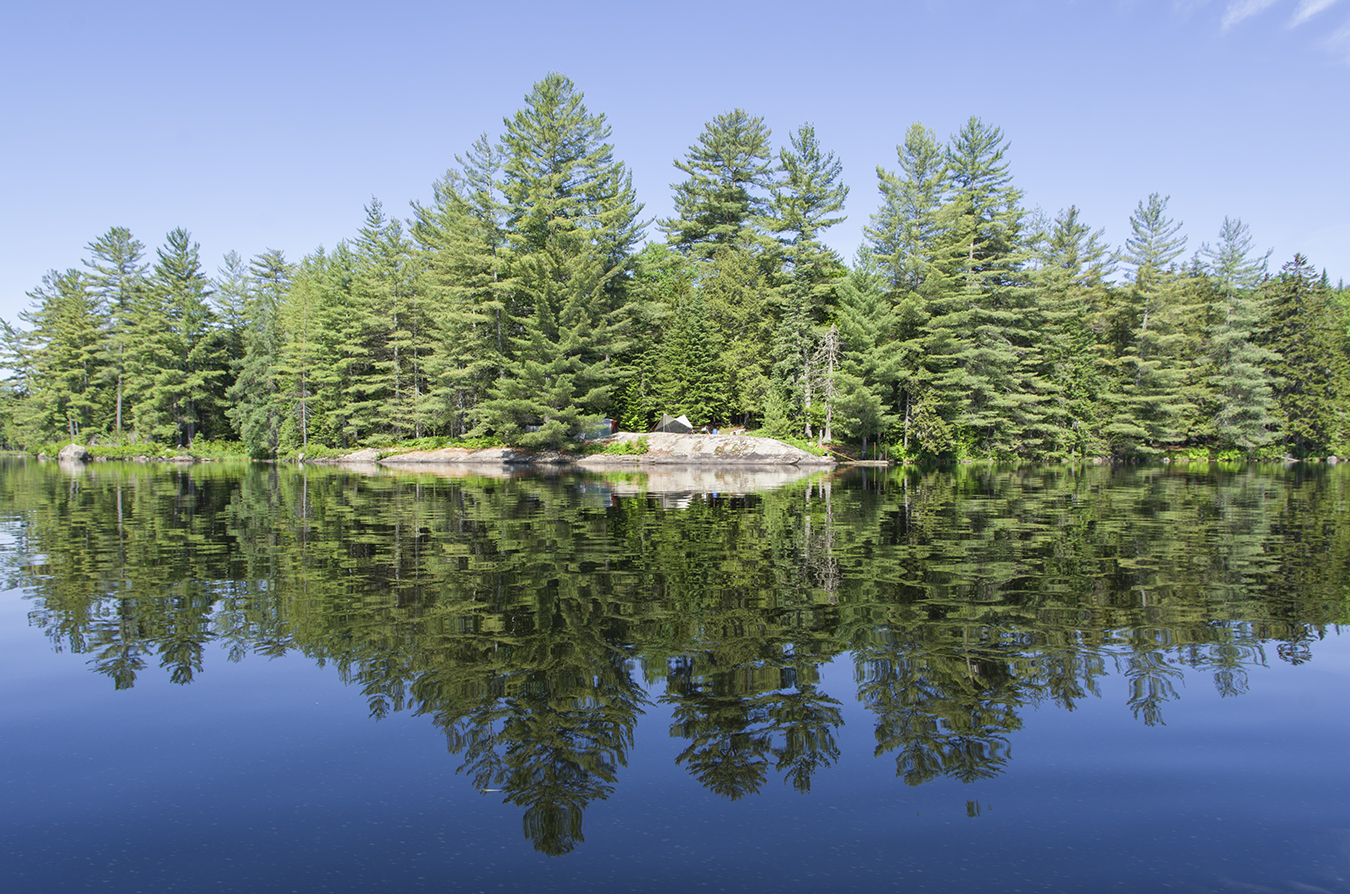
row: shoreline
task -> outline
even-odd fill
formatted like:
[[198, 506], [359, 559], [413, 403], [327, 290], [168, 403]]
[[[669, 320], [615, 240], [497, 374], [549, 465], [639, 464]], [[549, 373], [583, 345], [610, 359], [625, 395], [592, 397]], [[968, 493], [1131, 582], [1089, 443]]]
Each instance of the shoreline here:
[[604, 441], [609, 444], [646, 442], [646, 452], [626, 454], [586, 454], [557, 451], [530, 451], [519, 448], [503, 447], [473, 449], [448, 447], [425, 451], [411, 451], [382, 457], [374, 450], [359, 451], [342, 457], [312, 461], [318, 463], [369, 462], [386, 466], [438, 464], [481, 464], [523, 466], [568, 466], [603, 469], [674, 465], [708, 466], [833, 468], [839, 463], [831, 456], [822, 457], [772, 438], [730, 435], [651, 433], [620, 433]]

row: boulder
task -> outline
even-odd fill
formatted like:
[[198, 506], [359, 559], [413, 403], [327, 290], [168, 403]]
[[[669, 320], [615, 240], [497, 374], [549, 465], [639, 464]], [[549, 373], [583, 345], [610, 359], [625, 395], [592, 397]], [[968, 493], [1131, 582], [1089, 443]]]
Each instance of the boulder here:
[[71, 443], [62, 448], [59, 452], [57, 458], [59, 461], [70, 462], [89, 463], [92, 459], [92, 455], [88, 449], [79, 444]]

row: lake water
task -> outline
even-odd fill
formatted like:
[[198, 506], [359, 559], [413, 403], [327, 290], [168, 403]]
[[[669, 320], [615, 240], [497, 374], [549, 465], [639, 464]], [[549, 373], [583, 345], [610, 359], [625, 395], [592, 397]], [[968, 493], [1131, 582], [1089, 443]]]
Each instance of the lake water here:
[[551, 476], [446, 469], [420, 474], [320, 467], [95, 465], [80, 470], [16, 460], [0, 467], [0, 780], [0, 891], [113, 891], [1343, 891], [1350, 890], [1350, 637], [1350, 469], [1315, 466], [1033, 467], [819, 474], [687, 471]]

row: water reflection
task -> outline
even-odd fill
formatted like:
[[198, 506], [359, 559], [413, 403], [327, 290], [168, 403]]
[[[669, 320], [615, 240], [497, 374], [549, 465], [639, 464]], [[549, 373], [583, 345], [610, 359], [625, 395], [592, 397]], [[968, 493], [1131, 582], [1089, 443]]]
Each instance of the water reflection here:
[[372, 718], [410, 710], [437, 724], [471, 785], [521, 808], [524, 834], [544, 854], [565, 854], [582, 843], [584, 811], [613, 792], [633, 747], [637, 717], [655, 703], [669, 707], [680, 766], [708, 790], [733, 801], [762, 791], [771, 776], [803, 793], [840, 758], [841, 702], [820, 687], [820, 667], [846, 653], [854, 663], [858, 700], [873, 718], [876, 757], [894, 761], [897, 777], [912, 786], [942, 777], [971, 782], [999, 774], [1027, 707], [1051, 702], [1072, 711], [1112, 674], [1128, 680], [1127, 708], [1144, 724], [1164, 724], [1183, 671], [1203, 670], [1225, 697], [1246, 692], [1248, 669], [1271, 661], [1307, 662], [1327, 628], [1346, 620], [1350, 527], [1343, 523], [1350, 471], [1324, 468], [1034, 468], [787, 476], [765, 480], [644, 479], [640, 473], [538, 477], [405, 475], [336, 468], [92, 466], [76, 476], [51, 464], [14, 463], [0, 467], [0, 502], [12, 540], [2, 555], [9, 586], [30, 594], [30, 623], [124, 690], [154, 666], [182, 685], [202, 673], [206, 645], [222, 642], [232, 658], [297, 652], [331, 665], [366, 696]]

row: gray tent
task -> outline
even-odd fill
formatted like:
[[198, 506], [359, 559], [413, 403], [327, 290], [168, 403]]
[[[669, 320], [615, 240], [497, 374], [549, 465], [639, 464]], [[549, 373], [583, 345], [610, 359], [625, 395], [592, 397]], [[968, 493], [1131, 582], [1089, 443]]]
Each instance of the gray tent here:
[[673, 433], [690, 433], [694, 430], [692, 424], [686, 416], [673, 417], [667, 414], [663, 414], [660, 421], [653, 431]]

